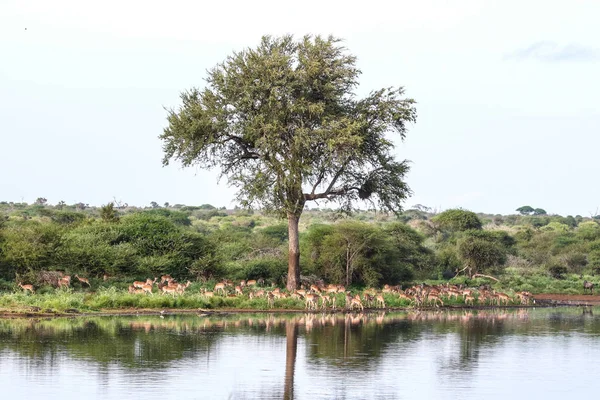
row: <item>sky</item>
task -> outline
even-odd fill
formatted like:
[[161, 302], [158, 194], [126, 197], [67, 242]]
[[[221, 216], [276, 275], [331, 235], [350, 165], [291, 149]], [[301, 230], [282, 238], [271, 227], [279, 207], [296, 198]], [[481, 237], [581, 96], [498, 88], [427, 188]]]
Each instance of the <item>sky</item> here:
[[166, 126], [166, 109], [178, 107], [180, 92], [205, 85], [206, 71], [235, 51], [258, 45], [262, 35], [333, 35], [341, 38], [362, 72], [357, 93], [360, 97], [380, 87], [402, 86], [417, 103], [418, 119], [395, 149], [396, 158], [412, 161], [407, 181], [414, 194], [405, 204], [406, 209], [420, 203], [437, 211], [457, 207], [493, 214], [509, 214], [525, 204], [560, 215], [597, 215], [600, 208], [599, 160], [600, 144], [600, 1], [425, 0], [413, 1], [317, 1], [285, 2], [269, 0], [215, 2], [130, 0], [1, 0], [0, 5], [0, 201], [29, 202], [44, 196], [51, 205], [60, 202], [102, 205], [114, 200], [143, 207], [151, 202], [194, 205], [234, 206], [235, 189], [218, 180], [218, 172], [184, 168], [175, 163], [163, 168], [160, 135]]

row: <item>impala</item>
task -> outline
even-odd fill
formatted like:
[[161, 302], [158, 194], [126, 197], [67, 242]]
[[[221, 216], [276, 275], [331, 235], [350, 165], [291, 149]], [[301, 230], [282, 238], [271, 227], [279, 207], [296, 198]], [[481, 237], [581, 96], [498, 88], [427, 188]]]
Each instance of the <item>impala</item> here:
[[407, 301], [411, 302], [413, 301], [413, 298], [408, 295], [403, 293], [399, 293], [398, 296], [399, 299], [409, 300]]
[[[141, 290], [145, 293], [150, 293], [148, 294], [153, 295], [152, 291], [153, 285], [148, 284], [144, 284], [143, 286], [142, 284]], [[164, 288], [163, 289], [164, 291]]]
[[149, 278], [145, 281], [134, 281], [133, 284], [134, 287], [142, 289], [141, 288], [145, 285], [153, 285], [156, 280], [156, 277], [154, 281], [151, 279]]
[[335, 294], [331, 294], [333, 295], [330, 295], [330, 302], [332, 305], [333, 309], [335, 309], [337, 308], [336, 304], [337, 300], [337, 296]]
[[249, 280], [246, 282], [246, 286], [255, 286], [257, 285], [257, 281], [255, 280]]
[[170, 282], [174, 279], [168, 274], [166, 275], [161, 276], [161, 283], [168, 282]]
[[131, 284], [128, 288], [129, 293], [136, 294], [140, 294], [144, 293], [144, 291], [143, 289], [139, 289], [132, 285]]
[[438, 307], [438, 301], [443, 307], [444, 303], [443, 302], [438, 295], [432, 294], [431, 294], [427, 296], [427, 301], [433, 300], [433, 305], [437, 307]]
[[588, 289], [590, 292], [590, 294], [594, 294], [593, 293], [594, 284], [593, 283], [586, 280], [585, 279], [583, 283], [584, 295]]
[[310, 291], [311, 291], [317, 294], [321, 294], [321, 290], [316, 286], [315, 285], [311, 285], [310, 287]]
[[22, 283], [18, 283], [18, 286], [22, 288], [25, 292], [30, 291], [31, 293], [35, 293], [34, 290], [33, 285], [29, 284], [23, 285]]
[[207, 297], [214, 297], [214, 292], [210, 291], [206, 291], [204, 288], [204, 293], [203, 291], [202, 296]]
[[506, 306], [511, 300], [509, 296], [503, 293], [499, 292], [500, 293], [496, 293], [496, 297], [498, 301], [498, 305], [500, 305], [500, 302], [504, 302]]
[[220, 292], [224, 295], [226, 294], [225, 287], [226, 286], [225, 283], [221, 282], [219, 283], [217, 283], [214, 288], [214, 292], [218, 293]]
[[381, 306], [381, 308], [385, 308], [385, 303], [384, 299], [382, 295], [377, 295], [375, 298], [377, 306], [377, 307]]
[[316, 310], [317, 308], [317, 299], [318, 299], [317, 295], [312, 293], [308, 293], [305, 297], [306, 307], [309, 310], [314, 309], [312, 310]]
[[180, 284], [180, 283], [176, 285], [177, 291], [181, 293], [182, 293], [191, 285], [191, 281], [188, 280], [185, 284]]
[[267, 295], [267, 299], [269, 309], [274, 307], [274, 296], [272, 292], [268, 292]]
[[235, 286], [235, 292], [236, 294], [241, 296], [242, 294], [243, 296], [243, 291], [241, 286]]
[[355, 306], [361, 309], [362, 312], [364, 309], [364, 307], [360, 299], [355, 298], [351, 298], [350, 307], [351, 311]]
[[65, 277], [58, 279], [58, 287], [60, 288], [64, 286], [69, 287], [70, 285], [70, 276], [68, 280], [66, 277]]
[[295, 292], [291, 294], [291, 297], [299, 300], [303, 300], [304, 298], [304, 296], [296, 292]]
[[325, 289], [326, 293], [332, 293], [334, 294], [338, 292], [337, 286], [330, 286]]
[[76, 277], [81, 283], [85, 283], [89, 286], [91, 287], [91, 286], [88, 279], [87, 278], [83, 278], [79, 277], [76, 273], [75, 275], [75, 279]]
[[465, 304], [470, 304], [472, 307], [474, 304], [475, 299], [472, 295], [468, 295], [464, 297]]
[[322, 309], [326, 309], [328, 304], [331, 300], [329, 296], [322, 294], [320, 294], [318, 295], [321, 300], [322, 304]]
[[345, 298], [345, 300], [346, 308], [350, 308], [353, 297], [349, 294], [351, 293], [346, 293]]
[[174, 298], [175, 296], [175, 294], [178, 293], [178, 287], [172, 286], [163, 286], [162, 290], [164, 295], [168, 293], [173, 295]]

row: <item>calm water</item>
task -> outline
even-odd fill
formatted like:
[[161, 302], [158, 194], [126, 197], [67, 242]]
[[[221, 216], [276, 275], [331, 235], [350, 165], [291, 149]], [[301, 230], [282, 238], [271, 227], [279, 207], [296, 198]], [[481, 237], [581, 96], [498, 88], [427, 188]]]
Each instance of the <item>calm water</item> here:
[[407, 313], [351, 315], [246, 315], [222, 318], [199, 316], [133, 317], [105, 317], [41, 320], [0, 320], [0, 385], [5, 399], [130, 399], [265, 399], [272, 398], [319, 399], [483, 399], [584, 397], [595, 394], [600, 372], [600, 308], [586, 313], [582, 308], [556, 309], [503, 311]]

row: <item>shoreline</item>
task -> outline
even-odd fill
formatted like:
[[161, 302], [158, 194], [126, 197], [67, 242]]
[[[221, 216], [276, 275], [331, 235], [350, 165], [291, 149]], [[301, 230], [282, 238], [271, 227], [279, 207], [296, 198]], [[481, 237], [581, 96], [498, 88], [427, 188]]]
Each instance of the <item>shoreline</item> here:
[[[211, 309], [195, 308], [128, 308], [102, 309], [98, 311], [80, 311], [76, 309], [69, 309], [62, 311], [42, 310], [37, 307], [26, 307], [4, 308], [0, 309], [0, 319], [25, 318], [53, 318], [103, 316], [151, 316], [196, 314], [200, 316], [223, 316], [241, 314], [324, 314], [356, 313], [359, 311], [342, 308], [318, 310], [310, 310], [295, 308], [290, 309], [280, 308], [268, 309], [246, 308], [215, 308]], [[574, 295], [552, 294], [539, 294], [533, 296], [536, 304], [522, 305], [506, 305], [502, 306], [492, 305], [477, 305], [473, 306], [459, 305], [453, 305], [438, 307], [398, 307], [376, 308], [366, 308], [360, 313], [445, 310], [443, 311], [505, 309], [517, 309], [541, 307], [547, 308], [558, 307], [581, 307], [600, 306], [600, 295]]]

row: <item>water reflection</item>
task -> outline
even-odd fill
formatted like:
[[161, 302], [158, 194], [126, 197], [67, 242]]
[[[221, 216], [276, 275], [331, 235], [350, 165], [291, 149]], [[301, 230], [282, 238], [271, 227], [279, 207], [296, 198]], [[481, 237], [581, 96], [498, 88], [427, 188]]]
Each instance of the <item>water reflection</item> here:
[[[75, 372], [91, 371], [85, 378], [101, 389], [102, 397], [122, 398], [134, 387], [154, 387], [157, 391], [148, 391], [148, 398], [165, 397], [161, 389], [176, 382], [184, 388], [177, 392], [180, 397], [225, 398], [393, 398], [429, 378], [429, 387], [452, 388], [459, 383], [472, 391], [475, 372], [489, 369], [488, 363], [503, 352], [524, 346], [522, 352], [542, 343], [572, 337], [580, 344], [587, 337], [597, 338], [600, 331], [600, 319], [589, 309], [569, 309], [412, 312], [385, 314], [308, 314], [282, 315], [264, 314], [225, 316], [205, 315], [152, 317], [102, 317], [66, 319], [0, 320], [0, 369], [10, 367], [14, 374], [0, 379], [0, 384], [13, 380], [26, 384], [32, 376], [44, 377], [47, 371], [59, 371], [71, 365]], [[66, 394], [55, 388], [57, 398]], [[314, 386], [315, 378], [323, 383]]]

